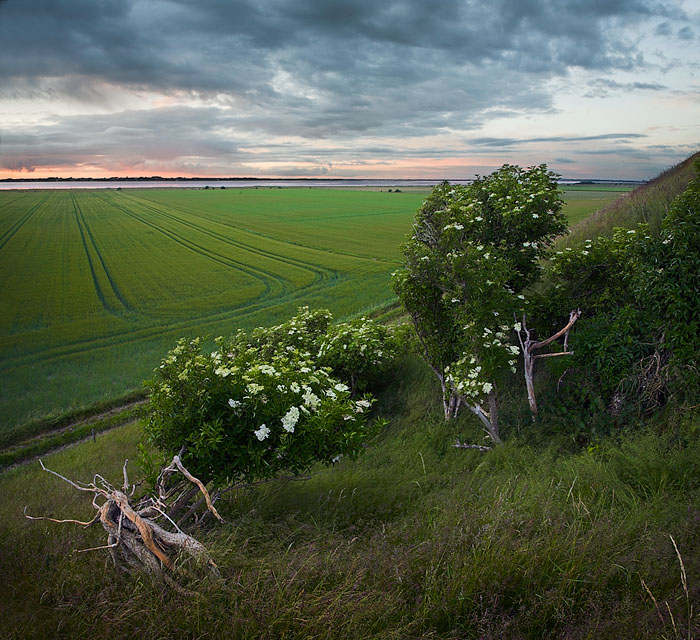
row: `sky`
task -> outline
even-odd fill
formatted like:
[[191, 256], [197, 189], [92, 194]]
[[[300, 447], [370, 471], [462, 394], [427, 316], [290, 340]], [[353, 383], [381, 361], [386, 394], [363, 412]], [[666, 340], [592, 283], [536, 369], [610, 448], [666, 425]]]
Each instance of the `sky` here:
[[649, 179], [700, 149], [700, 0], [0, 0], [0, 178], [144, 176], [404, 178], [466, 179], [491, 172], [506, 162], [526, 166], [544, 163], [567, 178]]

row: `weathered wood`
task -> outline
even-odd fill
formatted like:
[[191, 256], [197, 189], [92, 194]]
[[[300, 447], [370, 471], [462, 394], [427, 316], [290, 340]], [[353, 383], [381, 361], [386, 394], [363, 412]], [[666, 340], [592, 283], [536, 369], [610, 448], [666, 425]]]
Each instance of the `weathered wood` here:
[[[581, 315], [581, 309], [570, 311], [568, 323], [561, 329], [545, 340], [539, 341], [533, 339], [529, 330], [526, 325], [526, 317], [524, 313], [523, 315], [520, 329], [516, 331], [523, 355], [525, 380], [528, 397], [529, 406], [533, 421], [537, 420], [538, 409], [534, 387], [534, 364], [537, 359], [567, 355], [572, 355], [573, 351], [567, 350], [569, 332]], [[549, 345], [564, 336], [564, 351], [555, 353], [535, 354], [534, 351]]]
[[[40, 516], [31, 516], [25, 512], [25, 518], [32, 520], [47, 520], [58, 523], [72, 523], [87, 527], [99, 521], [107, 535], [107, 544], [79, 551], [108, 550], [116, 568], [127, 570], [138, 569], [162, 578], [171, 586], [180, 589], [162, 570], [175, 574], [182, 571], [175, 562], [182, 555], [192, 558], [206, 566], [208, 571], [218, 576], [218, 568], [210, 558], [204, 545], [181, 529], [172, 519], [163, 488], [165, 478], [172, 473], [179, 473], [189, 482], [195, 485], [195, 495], [201, 494], [208, 511], [219, 520], [224, 521], [214, 507], [212, 498], [203, 483], [186, 469], [182, 463], [178, 454], [159, 476], [158, 495], [142, 497], [134, 507], [130, 502], [129, 494], [133, 495], [136, 486], [129, 483], [126, 460], [122, 470], [123, 482], [121, 490], [115, 488], [97, 473], [90, 484], [77, 483], [48, 468], [40, 461], [42, 469], [60, 478], [78, 490], [94, 494], [92, 502], [97, 512], [92, 520], [86, 522], [72, 519], [61, 520]], [[162, 517], [167, 524], [175, 528], [174, 533], [155, 521]], [[169, 496], [178, 495], [176, 505], [183, 508], [182, 494], [176, 491]]]

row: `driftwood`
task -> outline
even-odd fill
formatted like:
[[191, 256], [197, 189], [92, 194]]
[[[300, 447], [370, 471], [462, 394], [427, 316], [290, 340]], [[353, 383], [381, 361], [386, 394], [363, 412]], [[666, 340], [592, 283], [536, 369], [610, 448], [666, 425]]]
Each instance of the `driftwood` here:
[[[128, 480], [127, 461], [123, 465], [123, 486], [117, 489], [97, 473], [89, 484], [73, 481], [45, 467], [40, 459], [42, 469], [58, 477], [78, 490], [91, 494], [96, 513], [92, 520], [85, 522], [71, 519], [63, 520], [27, 514], [25, 509], [25, 517], [31, 520], [46, 520], [58, 523], [75, 523], [87, 528], [99, 522], [107, 534], [107, 545], [79, 551], [108, 550], [115, 567], [121, 570], [141, 570], [164, 580], [176, 589], [182, 589], [171, 579], [170, 574], [188, 573], [185, 564], [193, 561], [209, 573], [218, 575], [217, 567], [202, 544], [181, 529], [184, 520], [196, 513], [197, 506], [206, 504], [206, 513], [224, 522], [214, 506], [214, 501], [203, 483], [190, 474], [176, 454], [167, 467], [162, 470], [157, 480], [155, 493], [140, 498], [133, 507], [130, 501], [137, 487]], [[187, 513], [177, 522], [173, 519], [183, 511]], [[192, 499], [199, 496], [200, 500], [191, 506]], [[180, 474], [179, 479], [172, 478], [176, 474]]]
[[[520, 343], [524, 361], [524, 373], [530, 409], [533, 420], [537, 420], [538, 410], [534, 387], [534, 365], [536, 360], [542, 358], [555, 357], [574, 354], [568, 348], [568, 336], [571, 329], [581, 315], [581, 309], [570, 311], [568, 323], [560, 330], [545, 340], [540, 341], [533, 339], [526, 325], [526, 318], [523, 314], [521, 329], [516, 332]], [[533, 352], [550, 344], [563, 336], [563, 351], [537, 354]]]

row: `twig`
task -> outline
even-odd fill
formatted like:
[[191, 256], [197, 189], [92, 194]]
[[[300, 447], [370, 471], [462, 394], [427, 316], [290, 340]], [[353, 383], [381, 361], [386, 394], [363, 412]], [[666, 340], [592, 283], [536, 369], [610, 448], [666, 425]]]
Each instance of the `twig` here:
[[471, 449], [476, 450], [482, 452], [487, 452], [492, 450], [492, 448], [488, 446], [479, 445], [475, 444], [460, 443], [458, 439], [457, 441], [453, 446], [454, 448], [467, 449]]
[[91, 521], [85, 522], [73, 519], [56, 519], [48, 517], [42, 516], [32, 516], [26, 513], [27, 509], [25, 505], [24, 511], [24, 515], [26, 519], [33, 520], [44, 520], [53, 522], [58, 523], [71, 523], [78, 524], [86, 528], [90, 526], [99, 520], [99, 514], [96, 515]]

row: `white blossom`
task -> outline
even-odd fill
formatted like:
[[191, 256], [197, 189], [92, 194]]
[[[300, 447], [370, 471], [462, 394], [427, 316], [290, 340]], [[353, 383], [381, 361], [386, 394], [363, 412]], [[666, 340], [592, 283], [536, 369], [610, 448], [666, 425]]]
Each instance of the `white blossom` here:
[[304, 403], [313, 409], [317, 408], [320, 403], [320, 399], [309, 389], [303, 396]]
[[289, 433], [293, 433], [295, 426], [297, 423], [300, 415], [300, 411], [298, 407], [292, 406], [284, 416], [281, 420], [283, 428]]
[[356, 405], [356, 413], [363, 413], [365, 409], [369, 408], [370, 406], [370, 402], [365, 400], [359, 400], [355, 403]]
[[264, 424], [262, 424], [259, 429], [254, 431], [254, 435], [256, 436], [259, 441], [263, 441], [268, 437], [270, 433], [270, 429]]

